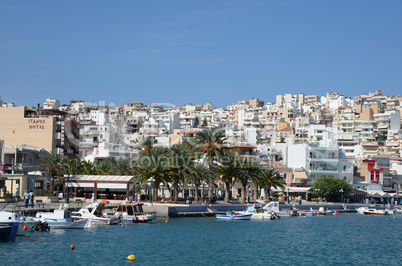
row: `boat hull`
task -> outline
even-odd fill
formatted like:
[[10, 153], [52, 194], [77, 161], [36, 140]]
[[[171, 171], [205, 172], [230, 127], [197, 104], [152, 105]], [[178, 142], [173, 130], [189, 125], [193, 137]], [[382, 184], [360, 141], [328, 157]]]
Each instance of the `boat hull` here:
[[250, 220], [252, 215], [253, 214], [239, 214], [235, 215], [231, 214], [227, 214], [225, 215], [216, 215], [217, 220], [218, 219], [227, 220]]
[[151, 222], [151, 221], [156, 219], [156, 215], [138, 215], [136, 216], [131, 216], [133, 217], [128, 216], [124, 217], [123, 220], [124, 222], [129, 223], [144, 223]]
[[[22, 221], [21, 225], [19, 226], [17, 234], [18, 236], [22, 236], [26, 234], [28, 230], [29, 231], [32, 231], [35, 226], [41, 221]], [[27, 230], [24, 230], [24, 225], [27, 225]]]
[[0, 225], [0, 241], [14, 241], [17, 235], [18, 229], [20, 223], [18, 222], [1, 222]]
[[49, 220], [45, 220], [48, 224], [51, 229], [84, 229], [88, 228], [88, 226], [87, 224], [91, 222], [86, 219], [82, 219], [84, 220], [80, 220], [71, 222], [55, 221]]

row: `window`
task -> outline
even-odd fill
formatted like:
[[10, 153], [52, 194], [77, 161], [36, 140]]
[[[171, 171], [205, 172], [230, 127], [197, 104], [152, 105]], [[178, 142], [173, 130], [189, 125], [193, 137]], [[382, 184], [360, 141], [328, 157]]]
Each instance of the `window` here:
[[43, 181], [42, 180], [38, 180], [34, 182], [34, 188], [37, 189], [42, 189], [43, 187]]

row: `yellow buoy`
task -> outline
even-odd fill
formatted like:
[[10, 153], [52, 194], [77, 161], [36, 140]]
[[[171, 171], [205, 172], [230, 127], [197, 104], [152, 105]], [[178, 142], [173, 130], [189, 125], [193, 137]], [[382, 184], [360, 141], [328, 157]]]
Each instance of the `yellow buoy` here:
[[160, 223], [157, 224], [160, 225]]
[[316, 216], [319, 217], [319, 215]]
[[136, 257], [133, 255], [129, 255], [127, 258], [128, 261], [135, 261]]
[[168, 223], [168, 221], [167, 219], [165, 223]]

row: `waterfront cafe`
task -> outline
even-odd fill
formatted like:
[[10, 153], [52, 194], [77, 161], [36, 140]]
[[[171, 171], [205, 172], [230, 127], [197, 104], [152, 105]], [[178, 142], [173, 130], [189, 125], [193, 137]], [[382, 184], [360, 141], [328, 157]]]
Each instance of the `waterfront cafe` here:
[[[290, 197], [295, 198], [299, 198], [299, 196], [302, 200], [306, 200], [310, 199], [311, 195], [311, 187], [285, 187], [285, 189], [276, 188], [278, 189], [272, 188], [271, 190], [271, 194], [275, 192], [278, 192], [278, 194], [282, 193], [282, 195], [286, 196], [286, 198]], [[282, 200], [285, 200], [283, 197]]]
[[63, 183], [63, 191], [67, 191], [65, 189], [66, 184], [68, 184], [69, 190], [69, 194], [73, 197], [79, 197], [87, 199], [91, 199], [93, 193], [95, 193], [95, 199], [114, 200], [124, 200], [131, 190], [131, 188], [136, 179], [135, 177], [131, 176], [105, 175], [71, 175], [65, 177]]

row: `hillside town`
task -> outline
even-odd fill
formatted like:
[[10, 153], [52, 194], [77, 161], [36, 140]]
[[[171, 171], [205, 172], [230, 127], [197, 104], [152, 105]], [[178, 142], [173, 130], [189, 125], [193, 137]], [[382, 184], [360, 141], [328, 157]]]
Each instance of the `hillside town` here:
[[[290, 94], [276, 95], [276, 102], [272, 103], [253, 98], [222, 107], [215, 107], [212, 102], [199, 105], [190, 104], [180, 107], [170, 104], [146, 104], [134, 102], [119, 106], [103, 102], [89, 103], [79, 100], [72, 100], [67, 104], [62, 104], [59, 100], [49, 98], [36, 106], [18, 106], [0, 99], [0, 184], [2, 196], [8, 193], [14, 195], [18, 186], [41, 191], [47, 190], [48, 178], [46, 173], [38, 171], [37, 161], [43, 152], [61, 154], [73, 159], [88, 162], [96, 162], [112, 157], [117, 160], [125, 158], [137, 158], [143, 148], [142, 144], [145, 139], [152, 139], [155, 146], [170, 147], [191, 140], [199, 132], [208, 128], [223, 129], [225, 136], [224, 147], [245, 157], [253, 158], [263, 165], [274, 168], [286, 181], [285, 195], [300, 196], [307, 200], [314, 196], [311, 186], [321, 177], [332, 177], [344, 180], [354, 188], [348, 195], [341, 195], [347, 200], [361, 202], [373, 197], [380, 201], [388, 201], [402, 191], [401, 122], [402, 96], [388, 96], [377, 90], [350, 98], [335, 92], [319, 95]], [[87, 186], [89, 175], [71, 177], [76, 182], [74, 186], [76, 193], [81, 187], [86, 197], [93, 191], [94, 184]], [[128, 183], [114, 184], [110, 181], [96, 184], [99, 195], [115, 190], [128, 188]], [[237, 198], [241, 189], [239, 183], [232, 186], [232, 197]], [[186, 194], [183, 187], [181, 198], [191, 194], [191, 187]]]

